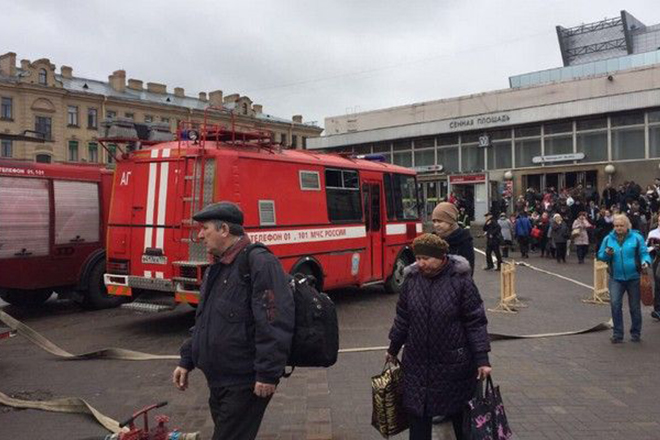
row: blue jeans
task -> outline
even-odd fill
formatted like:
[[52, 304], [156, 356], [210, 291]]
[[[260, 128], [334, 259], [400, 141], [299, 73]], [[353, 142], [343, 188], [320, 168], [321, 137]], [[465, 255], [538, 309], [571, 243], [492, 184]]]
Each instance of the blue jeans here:
[[613, 337], [617, 339], [623, 339], [624, 330], [622, 306], [624, 293], [628, 292], [628, 301], [632, 323], [630, 333], [632, 337], [639, 337], [641, 333], [642, 321], [640, 295], [640, 279], [624, 281], [615, 280], [610, 277], [609, 284], [611, 311], [613, 322]]

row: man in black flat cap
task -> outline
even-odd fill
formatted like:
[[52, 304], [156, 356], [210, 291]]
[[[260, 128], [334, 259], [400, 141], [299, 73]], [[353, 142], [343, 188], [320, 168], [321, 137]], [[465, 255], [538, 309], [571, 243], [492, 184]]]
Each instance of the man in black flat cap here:
[[249, 253], [250, 281], [246, 283], [241, 274], [241, 253], [251, 243], [243, 228], [243, 213], [234, 203], [220, 202], [208, 206], [192, 217], [202, 225], [198, 235], [215, 261], [207, 270], [203, 279], [192, 337], [181, 346], [179, 366], [173, 371], [173, 383], [182, 391], [188, 387], [188, 373], [197, 366], [206, 377], [210, 391], [209, 405], [215, 426], [213, 440], [255, 439], [266, 408], [284, 371], [291, 346], [294, 326], [294, 302], [288, 279], [278, 259], [264, 248], [255, 248]]

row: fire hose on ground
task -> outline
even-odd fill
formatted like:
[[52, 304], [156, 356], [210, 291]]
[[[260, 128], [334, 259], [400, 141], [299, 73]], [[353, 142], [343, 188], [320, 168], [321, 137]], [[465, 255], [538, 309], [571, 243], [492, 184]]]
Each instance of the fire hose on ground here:
[[[0, 321], [15, 332], [17, 336], [21, 336], [40, 348], [57, 357], [69, 360], [108, 359], [134, 361], [165, 360], [178, 360], [180, 355], [159, 355], [118, 348], [109, 348], [78, 354], [73, 354], [61, 348], [36, 331], [11, 316], [0, 309]], [[11, 407], [35, 409], [47, 411], [90, 414], [107, 430], [116, 434], [122, 432], [120, 425], [117, 421], [101, 413], [84, 400], [76, 397], [61, 398], [48, 401], [32, 401], [16, 399], [0, 392], [0, 404]], [[609, 320], [588, 328], [573, 331], [550, 333], [521, 335], [497, 333], [489, 333], [491, 341], [496, 341], [520, 339], [532, 339], [576, 335], [611, 329], [612, 325]], [[388, 346], [378, 346], [374, 347], [352, 348], [340, 349], [338, 353], [359, 353], [377, 351], [385, 351]], [[179, 440], [193, 440], [199, 438], [197, 433], [191, 434], [180, 433]]]

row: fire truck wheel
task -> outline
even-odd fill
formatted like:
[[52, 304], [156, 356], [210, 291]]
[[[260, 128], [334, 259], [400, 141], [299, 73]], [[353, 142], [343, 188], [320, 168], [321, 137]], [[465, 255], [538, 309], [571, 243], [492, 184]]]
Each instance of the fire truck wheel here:
[[411, 258], [407, 255], [405, 253], [401, 253], [397, 258], [394, 264], [392, 275], [386, 280], [385, 287], [386, 292], [390, 294], [399, 294], [401, 290], [405, 278], [404, 271], [405, 267], [412, 263]]
[[8, 289], [0, 291], [0, 298], [10, 304], [19, 307], [27, 307], [27, 308], [40, 306], [44, 303], [51, 297], [53, 290], [49, 289], [23, 290], [17, 289]]
[[94, 310], [117, 307], [127, 301], [126, 297], [116, 296], [108, 294], [103, 278], [105, 271], [105, 261], [100, 261], [95, 265], [90, 274], [89, 282], [89, 286], [87, 290], [84, 294], [82, 305], [85, 308]]

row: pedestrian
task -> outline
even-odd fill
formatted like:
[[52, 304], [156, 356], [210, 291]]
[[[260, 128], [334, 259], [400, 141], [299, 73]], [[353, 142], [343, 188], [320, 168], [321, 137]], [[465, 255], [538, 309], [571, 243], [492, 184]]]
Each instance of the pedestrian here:
[[632, 323], [630, 331], [632, 342], [640, 342], [642, 323], [640, 296], [640, 274], [651, 264], [651, 259], [643, 237], [636, 231], [632, 229], [630, 221], [625, 214], [614, 215], [614, 229], [603, 241], [598, 253], [598, 259], [608, 263], [610, 276], [609, 281], [610, 300], [613, 325], [613, 334], [611, 338], [612, 343], [623, 343], [624, 330], [622, 306], [624, 292], [628, 294], [628, 301]]
[[654, 302], [653, 306], [654, 310], [651, 312], [651, 316], [656, 320], [660, 320], [660, 275], [659, 271], [660, 261], [660, 224], [658, 224], [656, 228], [650, 231], [646, 242], [652, 259], [652, 267], [654, 282]]
[[543, 212], [539, 219], [535, 222], [534, 227], [538, 229], [537, 238], [539, 247], [541, 251], [541, 256], [542, 258], [546, 256], [546, 252], [549, 256], [550, 253], [548, 249], [548, 235], [547, 233], [550, 221], [550, 218], [548, 212]]
[[471, 221], [469, 216], [466, 211], [465, 207], [460, 207], [459, 212], [458, 219], [458, 223], [461, 228], [466, 229], [470, 229]]
[[611, 232], [613, 228], [613, 218], [611, 214], [610, 210], [602, 208], [599, 216], [596, 222], [595, 232], [596, 246], [595, 252], [597, 252], [600, 248], [601, 243], [605, 236]]
[[209, 405], [214, 424], [213, 440], [252, 439], [256, 437], [265, 411], [284, 372], [292, 341], [294, 325], [294, 302], [288, 279], [276, 257], [265, 249], [257, 248], [248, 255], [252, 282], [246, 284], [240, 274], [238, 255], [251, 243], [243, 228], [243, 214], [236, 204], [225, 202], [210, 204], [192, 217], [202, 225], [198, 236], [216, 261], [206, 270], [200, 291], [200, 302], [197, 308], [194, 329], [191, 337], [181, 346], [179, 366], [173, 371], [173, 383], [182, 391], [188, 387], [188, 376], [196, 366], [204, 373], [210, 390]]
[[561, 214], [558, 213], [553, 216], [553, 221], [550, 227], [550, 239], [551, 239], [555, 249], [555, 257], [558, 263], [562, 262], [566, 263], [566, 257], [567, 243], [569, 235], [569, 230]]
[[522, 211], [518, 216], [516, 220], [515, 227], [515, 232], [520, 248], [521, 258], [529, 258], [529, 242], [532, 226], [526, 212]]
[[499, 218], [498, 223], [500, 227], [503, 240], [502, 251], [502, 255], [505, 259], [509, 257], [509, 250], [512, 245], [513, 235], [513, 224], [507, 217], [505, 213], [501, 213]]
[[588, 231], [593, 227], [587, 219], [587, 213], [583, 211], [578, 214], [578, 218], [573, 222], [572, 229], [572, 240], [576, 247], [576, 251], [579, 264], [584, 264], [584, 260], [588, 252], [589, 244], [589, 238]]
[[501, 271], [502, 257], [500, 252], [500, 248], [503, 238], [499, 224], [494, 218], [493, 213], [487, 213], [485, 216], [485, 223], [483, 227], [484, 235], [486, 238], [486, 265], [483, 270], [490, 270], [494, 268], [492, 258], [492, 254], [495, 254], [497, 261], [496, 271]]
[[389, 334], [390, 344], [386, 356], [387, 361], [397, 363], [399, 351], [405, 345], [401, 362], [404, 373], [403, 386], [403, 406], [410, 418], [409, 440], [432, 440], [432, 417], [442, 415], [451, 420], [456, 438], [463, 439], [463, 413], [466, 404], [473, 396], [479, 379], [485, 379], [491, 372], [488, 355], [490, 344], [487, 329], [487, 320], [480, 294], [470, 275], [470, 269], [464, 258], [448, 258], [449, 244], [435, 234], [424, 234], [415, 239], [412, 246], [418, 265], [406, 278], [397, 304], [394, 322]]
[[474, 263], [475, 259], [474, 254], [473, 238], [470, 234], [469, 229], [461, 229], [458, 223], [458, 210], [454, 204], [448, 202], [439, 203], [439, 204], [433, 209], [432, 218], [434, 233], [445, 240], [449, 245], [449, 254], [462, 256], [469, 262], [472, 274], [474, 270]]

